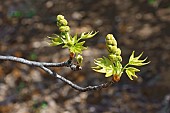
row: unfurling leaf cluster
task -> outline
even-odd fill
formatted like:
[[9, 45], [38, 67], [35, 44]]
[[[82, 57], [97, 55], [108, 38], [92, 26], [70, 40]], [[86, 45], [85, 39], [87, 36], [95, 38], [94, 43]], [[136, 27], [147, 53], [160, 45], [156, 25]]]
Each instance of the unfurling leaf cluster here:
[[112, 77], [112, 80], [116, 82], [118, 82], [124, 71], [124, 69], [126, 73], [131, 80], [133, 80], [133, 77], [137, 78], [136, 72], [137, 72], [141, 71], [133, 66], [142, 66], [147, 64], [151, 62], [149, 62], [143, 63], [145, 62], [147, 58], [146, 58], [143, 60], [139, 60], [143, 53], [136, 57], [134, 57], [134, 50], [131, 55], [129, 61], [123, 68], [121, 61], [122, 63], [121, 50], [121, 49], [117, 47], [117, 42], [115, 38], [114, 38], [112, 34], [108, 34], [105, 39], [106, 43], [106, 47], [109, 53], [108, 58], [107, 57], [99, 58], [93, 62], [98, 66], [93, 67], [91, 68], [95, 71], [101, 73], [105, 73], [105, 77]]
[[[96, 65], [95, 67], [92, 67], [93, 70], [100, 73], [105, 73], [105, 77], [112, 77], [112, 79], [114, 82], [118, 82], [120, 79], [124, 71], [125, 71], [130, 80], [133, 80], [134, 77], [137, 78], [136, 72], [137, 72], [141, 71], [135, 67], [138, 66], [142, 66], [147, 64], [151, 62], [144, 62], [147, 60], [147, 56], [146, 58], [142, 60], [140, 59], [143, 53], [136, 57], [134, 55], [135, 52], [133, 51], [129, 59], [129, 62], [124, 66], [122, 66], [122, 62], [121, 49], [117, 47], [117, 42], [113, 35], [112, 34], [108, 34], [105, 39], [106, 45], [106, 47], [108, 51], [108, 57], [104, 57], [93, 60]], [[55, 46], [62, 45], [63, 48], [68, 48], [70, 52], [71, 59], [75, 58], [77, 62], [78, 65], [81, 65], [83, 61], [82, 52], [84, 50], [88, 48], [84, 46], [85, 40], [93, 37], [98, 33], [93, 31], [85, 33], [86, 32], [81, 33], [79, 36], [76, 34], [73, 36], [70, 35], [70, 28], [66, 19], [62, 15], [58, 15], [56, 19], [57, 21], [57, 25], [60, 31], [60, 34], [53, 34], [52, 36], [48, 36], [48, 37], [50, 40], [50, 44], [51, 46]]]
[[144, 62], [147, 60], [147, 56], [145, 59], [141, 60], [138, 59], [142, 56], [143, 52], [138, 56], [136, 57], [134, 57], [134, 53], [136, 52], [133, 51], [129, 59], [129, 60], [128, 64], [123, 68], [127, 71], [125, 71], [128, 76], [131, 80], [133, 80], [132, 76], [133, 77], [137, 78], [136, 72], [137, 72], [141, 71], [133, 66], [142, 66], [150, 63], [150, 61], [148, 62]]
[[65, 16], [59, 15], [57, 17], [57, 26], [59, 27], [60, 33], [61, 34], [53, 34], [52, 36], [48, 36], [48, 37], [50, 40], [50, 44], [51, 46], [55, 46], [62, 45], [63, 48], [68, 48], [71, 54], [72, 53], [76, 55], [74, 55], [76, 59], [78, 64], [82, 64], [83, 57], [81, 55], [83, 50], [87, 49], [88, 48], [84, 46], [85, 41], [81, 41], [87, 39], [94, 37], [97, 33], [98, 32], [93, 32], [93, 31], [86, 33], [85, 32], [80, 35], [80, 37], [76, 34], [73, 36], [70, 35], [70, 26], [69, 28], [67, 20], [63, 17]]

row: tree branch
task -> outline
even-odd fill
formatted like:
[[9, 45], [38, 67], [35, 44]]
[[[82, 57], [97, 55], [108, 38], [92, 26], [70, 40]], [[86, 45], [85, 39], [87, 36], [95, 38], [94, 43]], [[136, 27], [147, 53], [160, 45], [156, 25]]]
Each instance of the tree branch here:
[[61, 67], [65, 66], [69, 67], [71, 63], [70, 58], [68, 61], [59, 63], [50, 63], [42, 62], [30, 61], [23, 58], [20, 58], [12, 56], [4, 56], [0, 55], [0, 60], [7, 60], [21, 63], [33, 66], [38, 66], [42, 65], [48, 67]]
[[0, 60], [11, 61], [17, 62], [29, 65], [38, 67], [45, 71], [46, 72], [50, 75], [56, 77], [58, 79], [59, 79], [69, 85], [73, 88], [79, 91], [83, 92], [93, 90], [99, 90], [103, 88], [107, 88], [108, 87], [114, 83], [113, 81], [108, 81], [110, 82], [105, 83], [95, 86], [91, 86], [83, 87], [85, 88], [79, 86], [75, 84], [69, 80], [52, 71], [51, 69], [47, 68], [48, 67], [62, 67], [64, 66], [69, 67], [73, 70], [75, 71], [77, 70], [81, 70], [81, 67], [77, 66], [74, 64], [72, 64], [72, 60], [71, 57], [68, 61], [59, 63], [53, 63], [39, 62], [27, 60], [23, 58], [20, 58], [12, 56], [4, 56], [0, 55]]

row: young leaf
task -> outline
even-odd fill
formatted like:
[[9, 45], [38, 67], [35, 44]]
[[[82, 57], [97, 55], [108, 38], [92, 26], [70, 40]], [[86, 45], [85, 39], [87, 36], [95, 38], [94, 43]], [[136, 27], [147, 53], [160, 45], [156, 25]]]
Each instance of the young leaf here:
[[74, 44], [78, 42], [77, 39], [77, 34], [73, 36], [75, 37], [72, 38], [72, 40]]
[[134, 59], [134, 52], [136, 51], [133, 51], [129, 59], [129, 63], [130, 62]]
[[96, 32], [90, 31], [92, 32], [85, 33], [85, 32], [81, 34], [80, 39], [86, 39], [94, 37], [98, 32]]
[[110, 68], [106, 68], [106, 72], [107, 71], [105, 75], [105, 77], [109, 77], [113, 75], [113, 68], [111, 66]]
[[114, 71], [114, 67], [113, 69], [114, 65], [113, 64], [108, 58], [104, 57], [102, 58], [100, 58], [94, 61], [96, 62], [94, 62], [97, 66], [96, 67], [92, 67], [93, 70], [100, 73], [106, 73], [105, 76], [105, 77], [109, 77], [113, 75]]
[[54, 34], [51, 36], [46, 36], [51, 40], [50, 45], [52, 46], [56, 46], [60, 45], [64, 43], [62, 39], [60, 38], [62, 37], [57, 36], [59, 35]]
[[70, 47], [69, 48], [70, 52], [72, 52], [78, 54], [80, 53], [81, 54], [83, 50], [87, 49], [88, 48], [83, 46], [83, 44], [86, 42], [84, 41], [77, 43], [74, 45]]
[[134, 57], [134, 51], [133, 51], [130, 57], [129, 62], [128, 64], [131, 65], [137, 66], [141, 66], [151, 63], [149, 62], [143, 63], [147, 60], [147, 56], [145, 59], [141, 60], [138, 59], [142, 56], [143, 52], [138, 56], [136, 57]]
[[115, 68], [115, 73], [114, 74], [121, 76], [122, 72], [122, 64], [118, 61], [117, 61], [113, 64], [115, 64], [114, 70]]
[[136, 68], [132, 67], [130, 67], [126, 68], [126, 71], [125, 71], [128, 76], [132, 81], [134, 79], [132, 77], [138, 78], [135, 73], [135, 72], [139, 72], [140, 70]]

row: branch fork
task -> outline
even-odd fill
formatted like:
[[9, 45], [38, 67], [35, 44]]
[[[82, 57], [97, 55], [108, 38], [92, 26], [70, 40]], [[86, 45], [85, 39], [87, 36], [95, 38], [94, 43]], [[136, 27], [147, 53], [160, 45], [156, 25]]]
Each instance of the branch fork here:
[[71, 81], [58, 74], [55, 72], [54, 72], [50, 69], [47, 67], [70, 67], [71, 70], [76, 71], [81, 70], [82, 68], [81, 66], [77, 64], [73, 64], [72, 61], [74, 57], [74, 55], [72, 54], [70, 54], [70, 58], [68, 60], [64, 62], [56, 63], [42, 62], [32, 61], [22, 58], [11, 56], [6, 56], [0, 55], [0, 60], [7, 61], [12, 61], [28, 65], [38, 67], [40, 68], [50, 75], [58, 79], [59, 79], [69, 85], [73, 88], [81, 92], [83, 92], [93, 90], [101, 90], [102, 88], [106, 88], [113, 84], [115, 82], [111, 81], [95, 86], [92, 86], [82, 87], [75, 84]]

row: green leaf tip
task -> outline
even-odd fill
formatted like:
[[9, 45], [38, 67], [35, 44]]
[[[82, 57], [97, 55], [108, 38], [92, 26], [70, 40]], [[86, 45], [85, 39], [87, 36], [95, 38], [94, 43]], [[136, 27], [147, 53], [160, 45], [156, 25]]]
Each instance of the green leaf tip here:
[[132, 67], [130, 67], [126, 68], [126, 71], [125, 71], [128, 76], [130, 79], [131, 80], [133, 80], [132, 76], [133, 77], [138, 78], [136, 74], [135, 73], [135, 72], [139, 72], [140, 70], [136, 68]]
[[86, 39], [94, 37], [98, 32], [97, 30], [97, 32], [95, 31], [96, 32], [92, 31], [87, 33], [84, 32], [81, 34], [80, 39]]
[[[142, 60], [139, 60], [139, 59], [143, 55], [143, 52], [138, 56], [137, 57], [134, 57], [134, 53], [135, 53], [135, 51], [132, 52], [131, 56], [130, 56], [130, 59], [129, 59], [129, 65], [134, 65], [134, 66], [142, 66], [150, 63], [150, 61], [149, 62], [145, 62], [147, 60], [148, 57], [146, 57], [145, 59]], [[145, 63], [144, 62], [145, 62]]]

